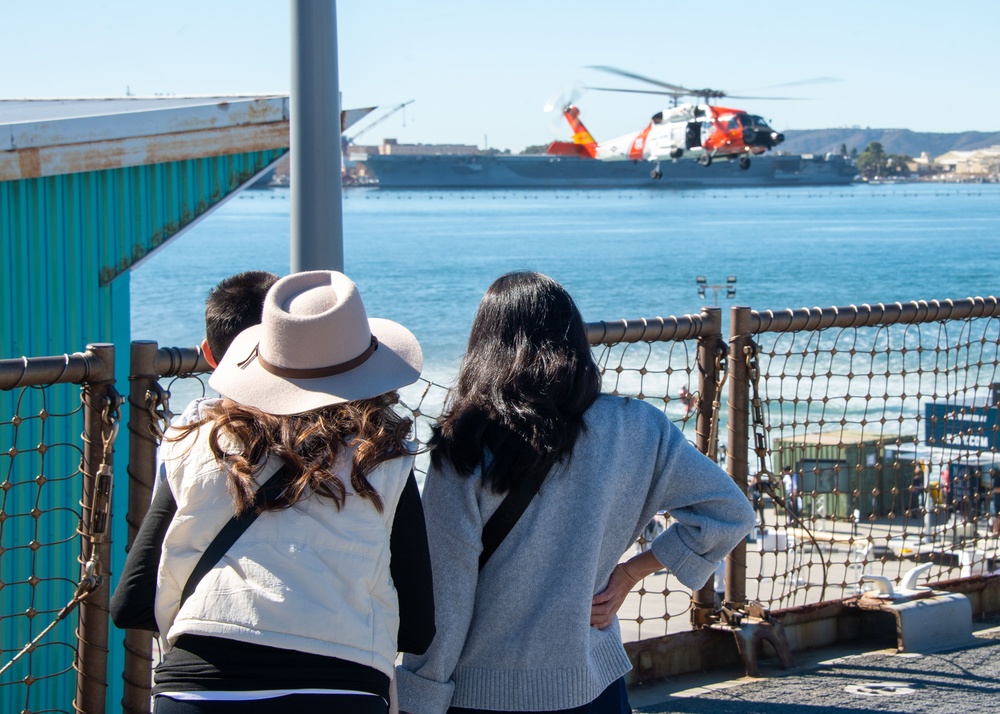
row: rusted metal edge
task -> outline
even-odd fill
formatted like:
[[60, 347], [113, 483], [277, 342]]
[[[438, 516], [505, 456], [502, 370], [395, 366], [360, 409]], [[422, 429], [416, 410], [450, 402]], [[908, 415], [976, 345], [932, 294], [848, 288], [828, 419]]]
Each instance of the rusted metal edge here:
[[0, 390], [9, 390], [32, 386], [41, 386], [64, 383], [79, 384], [87, 382], [99, 382], [114, 378], [108, 374], [108, 368], [98, 356], [92, 351], [92, 347], [108, 347], [103, 342], [88, 346], [87, 352], [83, 353], [64, 354], [59, 356], [27, 357], [0, 360]]
[[768, 332], [812, 331], [835, 327], [858, 327], [895, 324], [915, 324], [980, 317], [994, 317], [1000, 315], [1000, 299], [994, 296], [951, 300], [912, 301], [905, 303], [898, 303], [839, 307], [790, 309], [782, 311], [752, 311], [751, 332], [757, 334]]
[[167, 134], [177, 131], [189, 131], [285, 121], [289, 119], [289, 97], [285, 95], [270, 95], [258, 96], [232, 95], [227, 96], [177, 97], [136, 97], [93, 99], [42, 99], [0, 100], [0, 104], [20, 108], [19, 121], [0, 123], [0, 150], [9, 151]]
[[285, 149], [289, 148], [289, 125], [287, 120], [262, 124], [242, 125], [129, 138], [105, 140], [38, 148], [29, 148], [11, 151], [0, 151], [0, 181], [7, 181], [129, 167], [268, 150]]
[[711, 313], [701, 315], [686, 315], [666, 318], [660, 317], [614, 321], [603, 321], [587, 323], [587, 336], [591, 345], [611, 345], [623, 342], [628, 343], [666, 341], [678, 341], [694, 339], [706, 334], [713, 334], [722, 328], [716, 324]]

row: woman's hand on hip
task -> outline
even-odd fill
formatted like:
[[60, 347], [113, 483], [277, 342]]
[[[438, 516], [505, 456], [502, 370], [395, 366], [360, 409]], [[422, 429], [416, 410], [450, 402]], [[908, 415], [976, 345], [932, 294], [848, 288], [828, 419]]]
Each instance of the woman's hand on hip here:
[[663, 568], [650, 549], [623, 563], [619, 563], [612, 572], [606, 588], [592, 598], [591, 626], [604, 630], [609, 626], [626, 598], [636, 584], [646, 576], [656, 572]]

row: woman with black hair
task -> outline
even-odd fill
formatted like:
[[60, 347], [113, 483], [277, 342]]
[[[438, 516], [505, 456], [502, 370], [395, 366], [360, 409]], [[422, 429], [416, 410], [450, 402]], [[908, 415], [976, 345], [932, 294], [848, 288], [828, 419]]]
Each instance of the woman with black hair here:
[[[631, 713], [623, 676], [630, 668], [615, 613], [638, 580], [665, 567], [692, 590], [702, 587], [723, 557], [751, 530], [755, 520], [748, 498], [718, 466], [697, 451], [659, 409], [642, 401], [600, 394], [600, 371], [592, 356], [583, 321], [570, 295], [557, 282], [536, 272], [516, 272], [501, 277], [489, 288], [478, 309], [459, 376], [434, 435], [432, 460], [423, 495], [433, 573], [437, 634], [424, 656], [405, 656], [397, 674], [401, 710], [422, 714], [462, 713], [479, 711]], [[620, 559], [659, 510], [669, 511], [675, 523], [653, 541], [650, 549], [621, 564]], [[498, 509], [509, 527], [503, 539], [496, 538]], [[520, 501], [523, 511], [506, 507]]]

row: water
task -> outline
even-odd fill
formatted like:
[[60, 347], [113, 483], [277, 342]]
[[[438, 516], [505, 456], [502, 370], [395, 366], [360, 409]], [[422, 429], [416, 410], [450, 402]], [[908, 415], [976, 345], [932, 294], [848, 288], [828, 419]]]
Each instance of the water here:
[[[576, 299], [586, 320], [612, 320], [696, 313], [702, 304], [713, 304], [713, 291], [699, 299], [694, 279], [701, 274], [713, 285], [737, 275], [737, 298], [728, 300], [723, 289], [717, 298], [725, 313], [731, 303], [773, 309], [967, 297], [1000, 294], [1000, 185], [907, 185], [700, 191], [560, 191], [394, 192], [355, 188], [344, 193], [345, 271], [358, 283], [370, 315], [394, 319], [413, 330], [425, 350], [425, 376], [446, 384], [454, 375], [477, 303], [487, 287], [499, 275], [512, 269], [537, 269], [562, 282]], [[227, 275], [253, 268], [287, 274], [289, 267], [289, 191], [278, 189], [241, 194], [132, 271], [132, 339], [155, 339], [162, 345], [194, 345], [202, 340], [204, 299], [209, 289]]]

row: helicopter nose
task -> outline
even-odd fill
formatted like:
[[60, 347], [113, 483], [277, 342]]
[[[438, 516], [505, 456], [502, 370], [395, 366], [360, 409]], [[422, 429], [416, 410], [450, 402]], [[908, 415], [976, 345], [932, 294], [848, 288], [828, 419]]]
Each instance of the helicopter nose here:
[[783, 134], [779, 132], [773, 132], [771, 136], [773, 143], [775, 146], [783, 142], [785, 138]]

